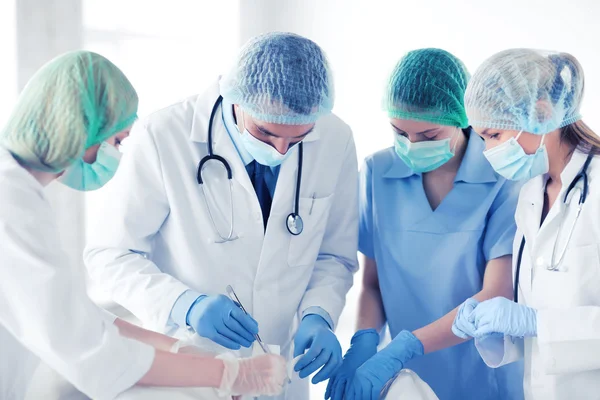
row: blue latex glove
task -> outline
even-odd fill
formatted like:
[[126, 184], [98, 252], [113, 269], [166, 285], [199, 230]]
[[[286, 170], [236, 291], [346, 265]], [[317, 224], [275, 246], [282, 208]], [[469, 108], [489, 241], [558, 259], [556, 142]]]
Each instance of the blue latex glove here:
[[480, 303], [469, 316], [468, 319], [475, 327], [474, 337], [479, 338], [495, 333], [516, 337], [528, 337], [537, 336], [537, 311], [529, 307], [514, 302], [503, 297], [497, 297]]
[[469, 298], [460, 306], [458, 310], [452, 326], [452, 332], [458, 337], [464, 339], [468, 339], [474, 337], [474, 333], [476, 329], [474, 325], [468, 320], [468, 318], [479, 303], [478, 301], [472, 298]]
[[351, 382], [358, 367], [377, 353], [377, 347], [379, 343], [379, 335], [375, 329], [361, 330], [355, 333], [352, 339], [350, 348], [345, 355], [341, 366], [329, 380], [326, 391], [325, 399], [342, 400], [347, 386]]
[[294, 366], [294, 370], [299, 373], [300, 378], [304, 379], [322, 367], [318, 374], [313, 377], [312, 383], [315, 384], [328, 379], [335, 371], [342, 361], [341, 347], [335, 335], [326, 321], [321, 316], [314, 314], [310, 314], [305, 316], [301, 322], [298, 330], [294, 339], [294, 358], [304, 354]]
[[255, 339], [254, 337], [258, 332], [258, 323], [252, 318], [246, 314], [230, 299], [226, 296], [222, 295], [214, 296], [202, 296], [198, 298], [190, 308], [187, 315], [187, 324], [193, 328], [199, 336], [205, 337], [229, 349], [238, 350], [242, 346], [249, 348]]
[[417, 356], [423, 355], [424, 349], [421, 341], [410, 332], [405, 330], [399, 333], [386, 348], [376, 354], [358, 368], [350, 385], [347, 387], [345, 400], [378, 400], [382, 390], [388, 381], [395, 377], [397, 373], [401, 370], [406, 362]]

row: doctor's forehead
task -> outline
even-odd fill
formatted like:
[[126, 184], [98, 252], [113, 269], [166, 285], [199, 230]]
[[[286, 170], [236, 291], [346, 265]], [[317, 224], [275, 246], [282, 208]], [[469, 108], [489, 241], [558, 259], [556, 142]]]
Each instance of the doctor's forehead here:
[[256, 119], [252, 119], [253, 125], [262, 133], [266, 135], [281, 138], [301, 138], [311, 133], [315, 127], [315, 123], [298, 125], [275, 124], [262, 121]]

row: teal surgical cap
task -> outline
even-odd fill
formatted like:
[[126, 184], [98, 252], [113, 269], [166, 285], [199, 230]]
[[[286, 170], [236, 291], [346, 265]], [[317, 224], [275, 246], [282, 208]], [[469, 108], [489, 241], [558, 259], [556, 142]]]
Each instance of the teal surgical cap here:
[[575, 122], [581, 119], [580, 109], [584, 88], [584, 73], [579, 63], [571, 54], [527, 49], [511, 49], [496, 54], [484, 62], [477, 70], [468, 86], [465, 97], [467, 113], [472, 126], [521, 131], [543, 135]]
[[306, 38], [292, 33], [271, 32], [251, 39], [242, 49], [235, 64], [229, 73], [220, 80], [220, 95], [233, 104], [237, 104], [254, 118], [269, 123], [297, 125], [314, 123], [320, 116], [331, 112], [334, 102], [334, 91], [330, 68], [324, 52], [317, 44]]
[[436, 124], [465, 128], [469, 126], [464, 105], [464, 95], [470, 75], [463, 63], [456, 57], [444, 50], [432, 48], [413, 50], [408, 53], [398, 62], [389, 79], [384, 99], [384, 108], [390, 118], [394, 118], [430, 122]]
[[132, 125], [137, 116], [138, 98], [135, 90], [124, 74], [117, 67], [104, 57], [87, 51], [75, 51], [59, 56], [42, 67], [30, 80], [20, 95], [15, 107], [6, 125], [0, 132], [0, 145], [8, 150], [22, 163], [34, 169], [51, 172], [59, 172], [65, 169], [81, 156], [86, 149], [100, 143]]

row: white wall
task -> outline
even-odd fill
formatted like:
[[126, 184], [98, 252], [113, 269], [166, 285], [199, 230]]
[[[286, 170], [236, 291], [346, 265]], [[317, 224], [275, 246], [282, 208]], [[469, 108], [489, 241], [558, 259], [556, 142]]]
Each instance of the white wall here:
[[3, 126], [17, 95], [17, 72], [16, 61], [17, 57], [16, 42], [16, 0], [2, 0], [0, 3], [0, 53], [2, 61], [0, 64], [0, 127]]

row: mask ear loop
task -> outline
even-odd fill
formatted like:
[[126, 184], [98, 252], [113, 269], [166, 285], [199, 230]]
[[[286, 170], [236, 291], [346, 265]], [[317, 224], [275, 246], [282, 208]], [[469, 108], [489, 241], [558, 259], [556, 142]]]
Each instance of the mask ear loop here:
[[518, 134], [516, 135], [515, 139], [517, 142], [523, 132], [523, 130], [520, 130]]
[[243, 129], [241, 132], [239, 127], [237, 127], [239, 134], [242, 135], [243, 135], [246, 130], [245, 121], [244, 111], [240, 108], [241, 116], [241, 122], [240, 120]]
[[[451, 138], [451, 142], [454, 139], [457, 133], [462, 131], [461, 128], [458, 127], [457, 129]], [[456, 154], [456, 149], [458, 142], [458, 140], [455, 140], [454, 147], [453, 145], [452, 152], [454, 154]]]
[[[539, 151], [542, 147], [544, 143], [545, 135], [541, 135], [541, 139], [540, 144], [536, 152]], [[515, 138], [515, 142], [516, 140], [519, 145], [518, 141], [519, 138], [523, 132], [521, 129]]]
[[542, 149], [542, 147], [544, 143], [545, 135], [542, 135], [541, 141], [539, 146], [538, 149], [538, 150]]

